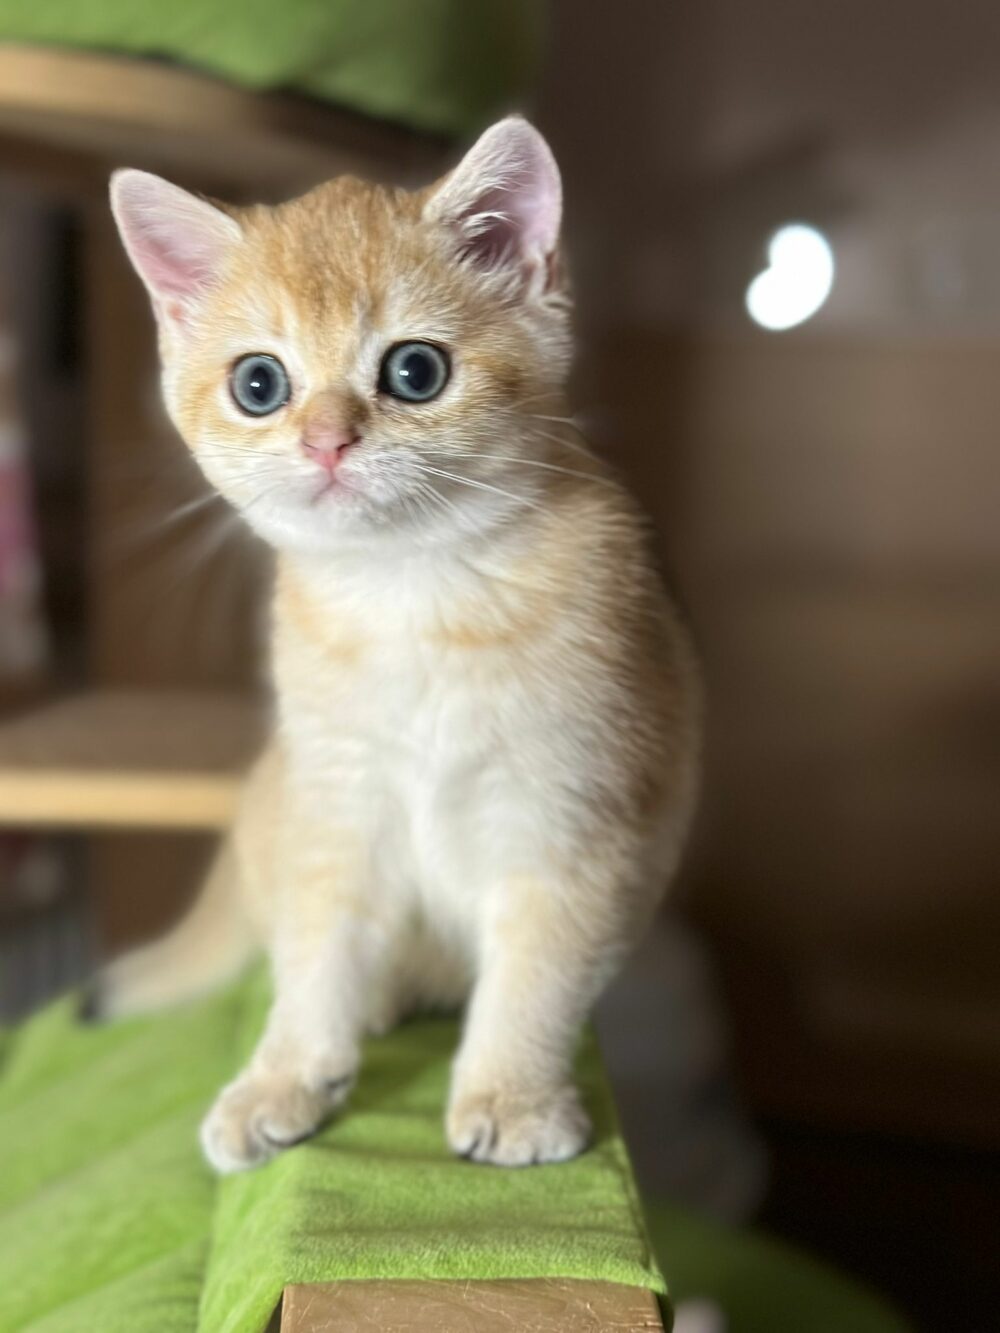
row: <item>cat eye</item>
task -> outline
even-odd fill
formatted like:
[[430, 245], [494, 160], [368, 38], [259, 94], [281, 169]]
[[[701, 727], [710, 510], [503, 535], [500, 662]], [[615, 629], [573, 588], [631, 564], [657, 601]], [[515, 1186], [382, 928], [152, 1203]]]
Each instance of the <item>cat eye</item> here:
[[290, 382], [285, 368], [277, 358], [263, 354], [252, 354], [243, 357], [234, 364], [230, 377], [230, 392], [235, 403], [245, 413], [252, 416], [263, 416], [271, 414], [287, 403], [291, 394]]
[[410, 403], [425, 402], [438, 396], [447, 384], [450, 373], [450, 364], [446, 353], [436, 345], [423, 342], [408, 342], [399, 344], [389, 349], [382, 361], [379, 378], [379, 391]]

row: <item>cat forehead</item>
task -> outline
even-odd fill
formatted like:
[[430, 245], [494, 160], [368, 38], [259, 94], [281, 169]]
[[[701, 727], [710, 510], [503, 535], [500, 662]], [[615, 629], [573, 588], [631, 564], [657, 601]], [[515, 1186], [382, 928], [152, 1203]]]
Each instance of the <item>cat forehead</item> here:
[[302, 324], [338, 324], [366, 317], [378, 322], [416, 313], [424, 306], [440, 306], [460, 293], [461, 283], [454, 264], [449, 263], [432, 228], [422, 220], [422, 196], [342, 177], [317, 188], [308, 195], [272, 209], [255, 209], [242, 218], [246, 245], [231, 284], [253, 298], [253, 304], [286, 322], [290, 317]]

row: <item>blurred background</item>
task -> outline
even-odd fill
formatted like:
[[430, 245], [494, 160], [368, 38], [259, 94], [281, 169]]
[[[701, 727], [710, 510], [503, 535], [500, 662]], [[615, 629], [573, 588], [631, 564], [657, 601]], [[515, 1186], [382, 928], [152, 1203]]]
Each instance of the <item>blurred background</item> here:
[[710, 685], [710, 728], [702, 818], [677, 894], [655, 933], [601, 1009], [600, 1028], [644, 1193], [731, 1226], [761, 1225], [881, 1289], [922, 1329], [994, 1328], [1000, 1291], [1000, 965], [1000, 10], [983, 0], [847, 0], [608, 4], [585, 0], [460, 7], [445, 5], [292, 5], [265, 57], [251, 33], [269, 11], [254, 1], [201, 29], [187, 4], [143, 27], [94, 2], [62, 15], [0, 0], [0, 699], [0, 1007], [10, 1021], [87, 973], [96, 957], [160, 930], [188, 901], [259, 734], [266, 558], [208, 496], [159, 409], [151, 317], [110, 226], [104, 191], [108, 167], [130, 163], [231, 199], [280, 199], [341, 170], [412, 183], [443, 171], [474, 132], [510, 106], [526, 109], [549, 137], [564, 171], [581, 343], [574, 392], [583, 434], [622, 471], [652, 516], [661, 557], [694, 623]]

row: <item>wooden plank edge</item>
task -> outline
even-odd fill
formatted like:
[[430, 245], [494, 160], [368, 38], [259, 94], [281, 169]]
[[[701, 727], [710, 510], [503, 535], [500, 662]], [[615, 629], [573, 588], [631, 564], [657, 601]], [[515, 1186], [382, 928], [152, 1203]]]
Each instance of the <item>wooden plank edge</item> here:
[[429, 1333], [460, 1333], [473, 1328], [478, 1333], [510, 1333], [513, 1328], [528, 1333], [663, 1333], [664, 1327], [656, 1294], [647, 1289], [608, 1282], [558, 1278], [548, 1279], [479, 1281], [427, 1280], [348, 1280], [325, 1284], [296, 1284], [286, 1287], [281, 1306], [279, 1333]]
[[164, 132], [183, 133], [200, 138], [255, 131], [292, 148], [311, 148], [323, 156], [343, 159], [346, 167], [395, 175], [401, 170], [441, 170], [449, 150], [449, 138], [377, 119], [322, 99], [300, 94], [254, 89], [192, 66], [145, 58], [141, 55], [7, 41], [0, 44], [0, 121], [11, 115], [23, 131], [30, 122], [22, 118], [37, 116], [39, 125], [60, 118], [131, 127], [154, 135]]
[[234, 816], [243, 776], [169, 775], [158, 773], [97, 774], [90, 770], [63, 769], [50, 773], [27, 773], [23, 770], [0, 772], [0, 826], [20, 826], [72, 829], [131, 828], [214, 831], [227, 828]]

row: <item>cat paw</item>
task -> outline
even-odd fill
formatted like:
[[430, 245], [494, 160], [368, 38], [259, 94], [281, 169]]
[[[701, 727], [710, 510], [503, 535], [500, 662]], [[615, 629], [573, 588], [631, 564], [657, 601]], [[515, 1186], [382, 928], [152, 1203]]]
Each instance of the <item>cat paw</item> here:
[[223, 1174], [248, 1169], [268, 1161], [282, 1151], [312, 1136], [335, 1109], [346, 1100], [354, 1081], [353, 1072], [326, 1080], [315, 1090], [289, 1075], [246, 1073], [222, 1090], [202, 1125], [200, 1137], [204, 1155], [213, 1168]]
[[446, 1126], [448, 1142], [455, 1153], [477, 1162], [505, 1166], [518, 1166], [565, 1161], [579, 1154], [589, 1142], [591, 1126], [574, 1087], [564, 1087], [533, 1092], [495, 1092], [460, 1094], [454, 1097], [448, 1112]]

